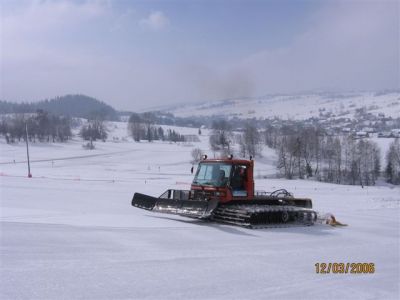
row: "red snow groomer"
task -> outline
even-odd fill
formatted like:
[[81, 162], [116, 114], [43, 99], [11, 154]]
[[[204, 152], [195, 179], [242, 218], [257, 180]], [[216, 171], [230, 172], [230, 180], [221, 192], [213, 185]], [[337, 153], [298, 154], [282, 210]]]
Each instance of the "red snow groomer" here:
[[139, 193], [135, 193], [132, 200], [132, 205], [136, 207], [157, 212], [173, 214], [233, 224], [252, 228], [263, 227], [273, 227], [288, 226], [292, 224], [311, 225], [318, 221], [321, 223], [325, 222], [333, 226], [338, 224], [332, 215], [321, 221], [317, 214], [312, 208], [312, 200], [307, 198], [296, 198], [283, 188], [270, 193], [264, 192], [255, 192], [253, 175], [254, 165], [254, 160], [235, 159], [231, 156], [226, 159], [209, 159], [205, 156], [200, 162], [190, 190], [177, 190], [169, 189], [157, 198]]

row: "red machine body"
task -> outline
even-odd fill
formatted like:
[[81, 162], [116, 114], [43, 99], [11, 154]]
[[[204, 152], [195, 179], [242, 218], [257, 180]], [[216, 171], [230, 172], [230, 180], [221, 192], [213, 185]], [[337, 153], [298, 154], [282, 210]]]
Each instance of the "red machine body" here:
[[[254, 164], [254, 160], [226, 159], [203, 159], [199, 164], [195, 177], [191, 186], [191, 193], [195, 195], [200, 192], [207, 195], [209, 199], [218, 200], [222, 203], [225, 203], [236, 200], [252, 200], [254, 197], [254, 180], [253, 176]], [[225, 174], [222, 184], [218, 184], [218, 179], [212, 177], [213, 173], [218, 173], [214, 170], [220, 171], [225, 168]], [[207, 170], [201, 171], [208, 165], [211, 169], [208, 180], [214, 178], [207, 184], [198, 180], [200, 176], [207, 177]]]
[[166, 191], [159, 197], [155, 197], [135, 192], [132, 202], [133, 206], [144, 209], [159, 212], [199, 218], [209, 219], [214, 221], [255, 228], [289, 223], [311, 225], [317, 220], [317, 214], [312, 209], [312, 200], [307, 198], [296, 198], [284, 189], [277, 190], [270, 193], [255, 193], [254, 182], [254, 160], [235, 159], [231, 157], [224, 159], [204, 159], [200, 161], [190, 190], [178, 190], [170, 189]]

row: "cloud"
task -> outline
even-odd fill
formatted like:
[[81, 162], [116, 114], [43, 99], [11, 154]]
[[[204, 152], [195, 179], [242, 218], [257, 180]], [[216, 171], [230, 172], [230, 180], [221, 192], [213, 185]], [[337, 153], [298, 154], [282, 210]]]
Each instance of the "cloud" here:
[[161, 11], [154, 11], [156, 12], [152, 12], [145, 18], [140, 20], [139, 23], [141, 27], [152, 29], [150, 30], [158, 31], [162, 30], [168, 27], [170, 23], [170, 22], [166, 15]]
[[[22, 100], [28, 101], [70, 93], [84, 93], [109, 102], [118, 108], [133, 109], [182, 101], [196, 101], [218, 99], [230, 97], [255, 96], [271, 92], [291, 92], [316, 89], [364, 89], [369, 90], [399, 87], [399, 17], [398, 2], [329, 1], [307, 21], [308, 27], [301, 33], [292, 37], [285, 47], [273, 47], [257, 50], [250, 42], [247, 52], [234, 56], [226, 55], [236, 44], [217, 43], [212, 39], [192, 34], [194, 27], [186, 26], [190, 36], [182, 36], [181, 32], [154, 36], [150, 39], [139, 28], [160, 31], [169, 27], [171, 22], [163, 12], [156, 10], [143, 19], [136, 10], [123, 8], [106, 1], [34, 1], [28, 5], [18, 5], [11, 9], [2, 6], [0, 38], [1, 50], [0, 99], [13, 101]], [[241, 34], [247, 34], [245, 25], [242, 33], [237, 34], [237, 42], [241, 42]], [[261, 34], [256, 37], [257, 44], [262, 44], [260, 40], [266, 37]], [[278, 29], [275, 34], [283, 34]]]
[[[78, 48], [73, 44], [68, 46], [68, 42], [76, 37], [81, 36], [82, 27], [89, 28], [89, 25], [95, 23], [104, 18], [109, 14], [109, 5], [107, 1], [91, 1], [76, 2], [68, 1], [32, 1], [26, 6], [20, 7], [16, 10], [8, 13], [3, 11], [1, 16], [2, 28], [0, 31], [0, 39], [3, 45], [2, 50], [1, 57], [6, 65], [13, 64], [19, 64], [24, 67], [36, 61], [46, 61], [45, 65], [48, 65], [54, 57], [54, 62], [58, 65], [63, 63], [62, 58], [67, 64], [75, 59], [72, 55], [71, 48]], [[65, 38], [67, 35], [70, 39]]]
[[71, 26], [74, 24], [78, 24], [82, 21], [100, 17], [107, 13], [108, 6], [108, 2], [102, 1], [86, 1], [79, 3], [75, 3], [71, 1], [33, 1], [25, 8], [21, 9], [13, 14], [9, 14], [3, 13], [2, 19], [3, 23], [3, 35], [26, 35], [34, 33], [47, 33], [63, 26]]
[[[26, 5], [7, 10], [3, 9], [1, 17], [2, 29], [0, 33], [0, 39], [2, 46], [0, 76], [0, 99], [28, 101], [67, 93], [68, 89], [78, 92], [84, 83], [91, 84], [82, 77], [90, 78], [94, 76], [86, 73], [98, 71], [99, 61], [106, 61], [101, 54], [95, 56], [91, 53], [89, 45], [93, 26], [98, 24], [104, 19], [109, 17], [109, 3], [105, 1], [83, 1], [79, 2], [67, 1], [33, 1]], [[82, 34], [83, 28], [87, 31]]]
[[250, 73], [247, 75], [255, 80], [257, 88], [257, 93], [309, 90], [314, 89], [328, 89], [339, 90], [360, 89], [369, 90], [399, 87], [400, 81], [399, 69], [400, 65], [399, 50], [399, 11], [397, 2], [337, 2], [327, 5], [314, 15], [308, 30], [294, 37], [291, 43], [285, 47], [260, 51], [248, 56], [238, 64]]

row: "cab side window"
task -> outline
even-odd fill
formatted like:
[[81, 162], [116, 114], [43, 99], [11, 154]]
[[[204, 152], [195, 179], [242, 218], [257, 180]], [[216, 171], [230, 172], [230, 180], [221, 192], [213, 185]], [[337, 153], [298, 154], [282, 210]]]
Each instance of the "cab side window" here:
[[231, 182], [231, 186], [233, 190], [243, 190], [245, 189], [245, 185], [247, 170], [246, 166], [240, 166], [236, 165], [234, 169], [232, 178]]

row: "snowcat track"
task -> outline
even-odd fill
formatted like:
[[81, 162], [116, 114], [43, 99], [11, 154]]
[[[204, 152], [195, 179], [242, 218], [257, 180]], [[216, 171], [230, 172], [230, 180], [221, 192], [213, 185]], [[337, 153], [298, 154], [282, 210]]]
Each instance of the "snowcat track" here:
[[249, 228], [279, 228], [305, 226], [313, 225], [317, 219], [317, 213], [309, 208], [304, 208], [293, 206], [260, 205], [219, 205], [213, 212], [211, 216], [211, 220], [223, 223], [226, 223]]

